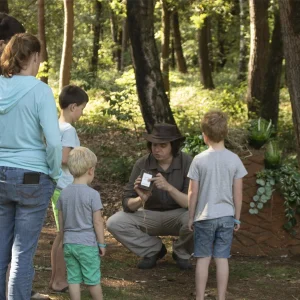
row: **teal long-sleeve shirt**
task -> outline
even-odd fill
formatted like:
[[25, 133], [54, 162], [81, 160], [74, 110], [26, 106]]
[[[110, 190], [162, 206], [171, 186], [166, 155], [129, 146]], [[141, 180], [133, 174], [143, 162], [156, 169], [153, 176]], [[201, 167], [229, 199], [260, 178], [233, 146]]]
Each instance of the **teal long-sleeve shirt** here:
[[0, 75], [0, 166], [15, 167], [43, 173], [48, 175], [54, 179], [59, 179], [61, 172], [62, 149], [55, 102], [51, 88], [44, 83], [32, 76], [13, 75], [10, 79]]

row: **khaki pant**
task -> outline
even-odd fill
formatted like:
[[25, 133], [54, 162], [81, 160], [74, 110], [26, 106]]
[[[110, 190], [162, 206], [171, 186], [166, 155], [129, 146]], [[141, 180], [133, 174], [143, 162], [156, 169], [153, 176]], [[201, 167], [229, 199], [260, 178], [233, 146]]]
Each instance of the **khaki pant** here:
[[118, 241], [135, 254], [141, 257], [149, 257], [156, 254], [161, 250], [162, 242], [158, 236], [180, 236], [173, 244], [173, 252], [179, 257], [183, 259], [189, 259], [193, 250], [193, 232], [189, 231], [188, 226], [188, 211], [183, 208], [173, 210], [160, 212], [161, 211], [139, 210], [133, 213], [128, 213], [121, 211], [111, 216], [107, 222], [107, 228]]

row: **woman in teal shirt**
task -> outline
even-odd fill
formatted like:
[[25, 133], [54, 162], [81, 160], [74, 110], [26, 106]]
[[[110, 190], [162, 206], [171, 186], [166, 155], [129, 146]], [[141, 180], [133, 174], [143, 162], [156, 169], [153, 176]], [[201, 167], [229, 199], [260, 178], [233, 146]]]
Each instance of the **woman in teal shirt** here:
[[2, 76], [0, 78], [0, 299], [5, 299], [5, 274], [9, 263], [11, 260], [11, 269], [8, 290], [8, 300], [18, 299], [23, 300], [30, 299], [33, 275], [33, 259], [39, 236], [50, 199], [55, 187], [55, 181], [60, 175], [61, 153], [62, 153], [55, 101], [50, 87], [34, 77], [37, 75], [40, 62], [40, 43], [37, 38], [30, 34], [22, 33], [14, 36], [4, 48], [0, 62]]

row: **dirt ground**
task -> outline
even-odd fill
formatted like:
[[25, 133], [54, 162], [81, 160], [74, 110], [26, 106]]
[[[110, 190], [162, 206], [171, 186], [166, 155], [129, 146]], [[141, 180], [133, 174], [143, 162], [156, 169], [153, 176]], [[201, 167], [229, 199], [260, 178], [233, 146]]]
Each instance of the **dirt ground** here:
[[[151, 270], [142, 271], [136, 268], [138, 258], [127, 250], [106, 232], [107, 252], [101, 263], [102, 284], [104, 299], [115, 299], [146, 300], [167, 299], [174, 300], [195, 299], [195, 291], [194, 276], [196, 263], [193, 259], [194, 270], [188, 271], [179, 271], [171, 257], [172, 249], [172, 237], [162, 238], [167, 246], [168, 252], [165, 258], [158, 262], [158, 266]], [[230, 277], [227, 300], [300, 300], [300, 259], [295, 257], [257, 257], [233, 256], [230, 260]], [[140, 145], [140, 141], [135, 139], [134, 134], [110, 132], [91, 135], [80, 135], [81, 145], [90, 147], [97, 155], [99, 159], [99, 168], [103, 168], [108, 165], [104, 158], [114, 155], [114, 157], [131, 156], [141, 156], [144, 145]], [[40, 237], [38, 248], [35, 258], [35, 272], [34, 289], [41, 293], [48, 294], [51, 300], [60, 300], [69, 299], [68, 294], [52, 294], [48, 287], [48, 283], [51, 275], [50, 258], [51, 246], [56, 233], [55, 225], [51, 205], [49, 207], [43, 230]], [[106, 171], [102, 169], [102, 180], [97, 174], [92, 186], [100, 191], [104, 209], [105, 219], [120, 209], [123, 184], [109, 178]], [[216, 299], [216, 290], [215, 267], [212, 262], [207, 289], [207, 299]], [[90, 299], [84, 286], [82, 299]]]

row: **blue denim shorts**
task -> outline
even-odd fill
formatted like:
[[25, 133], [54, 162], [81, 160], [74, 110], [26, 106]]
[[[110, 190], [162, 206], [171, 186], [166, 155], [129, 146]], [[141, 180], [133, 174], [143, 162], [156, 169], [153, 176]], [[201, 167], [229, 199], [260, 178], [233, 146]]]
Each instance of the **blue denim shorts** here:
[[199, 258], [204, 257], [225, 258], [229, 258], [232, 243], [234, 226], [234, 218], [231, 216], [213, 219], [194, 222], [194, 257]]

